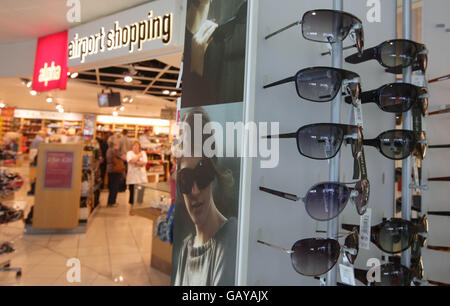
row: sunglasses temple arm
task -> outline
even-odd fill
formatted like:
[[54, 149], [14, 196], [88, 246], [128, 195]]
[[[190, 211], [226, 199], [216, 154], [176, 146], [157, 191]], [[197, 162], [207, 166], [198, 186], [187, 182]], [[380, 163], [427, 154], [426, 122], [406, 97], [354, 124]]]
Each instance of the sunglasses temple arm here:
[[357, 225], [347, 224], [343, 224], [341, 225], [342, 229], [353, 232], [355, 231], [355, 228], [359, 233], [360, 227]]
[[262, 138], [272, 139], [270, 138], [297, 138], [297, 133], [289, 133], [287, 134], [273, 135], [269, 135]]
[[[349, 46], [341, 48], [344, 50], [353, 49], [351, 48], [355, 48], [358, 46], [356, 44]], [[328, 51], [320, 54], [322, 55], [320, 56], [331, 55], [331, 51]]]
[[297, 21], [293, 23], [292, 23], [287, 26], [280, 29], [270, 34], [265, 37], [265, 40], [267, 40], [272, 37], [280, 33], [293, 27], [301, 24], [301, 21]]
[[278, 250], [284, 253], [290, 254], [294, 253], [294, 251], [279, 247], [263, 241], [259, 240], [256, 241], [259, 243], [267, 246]]
[[263, 88], [265, 89], [276, 86], [287, 83], [292, 82], [296, 79], [295, 78], [294, 76], [287, 78], [264, 86]]
[[370, 146], [378, 148], [379, 144], [378, 146], [378, 139], [363, 139], [363, 145], [368, 146]]
[[292, 201], [297, 201], [301, 199], [297, 196], [296, 195], [283, 192], [263, 187], [259, 187], [259, 190], [265, 192], [281, 197]]
[[448, 211], [430, 211], [426, 213], [429, 215], [444, 216], [450, 216], [450, 212]]
[[376, 59], [375, 54], [376, 56], [376, 47], [372, 47], [374, 48], [367, 49], [365, 49], [361, 56], [359, 53], [356, 53], [345, 58], [345, 60], [347, 63], [356, 64], [364, 62], [369, 60]]
[[427, 282], [432, 285], [439, 286], [450, 286], [450, 284], [446, 283], [438, 282], [439, 281], [428, 280]]
[[427, 248], [431, 250], [446, 252], [450, 252], [450, 247], [438, 246], [434, 246], [428, 245]]

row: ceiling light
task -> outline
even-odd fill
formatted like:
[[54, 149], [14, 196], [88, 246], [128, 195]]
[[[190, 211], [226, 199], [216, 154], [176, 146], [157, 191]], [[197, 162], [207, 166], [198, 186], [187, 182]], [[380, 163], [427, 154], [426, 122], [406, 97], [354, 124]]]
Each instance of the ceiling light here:
[[1, 103], [0, 104], [0, 108], [4, 108], [6, 106], [3, 102]]
[[120, 108], [120, 111], [124, 111], [125, 109], [124, 105], [123, 107], [122, 105]]
[[62, 105], [58, 104], [57, 106], [56, 104], [56, 109], [59, 109], [57, 110], [62, 109]]
[[46, 102], [48, 103], [52, 103], [53, 102], [53, 98], [49, 96], [46, 98]]
[[113, 114], [113, 116], [116, 116], [114, 117], [118, 116], [118, 112], [116, 111], [114, 111]]
[[64, 109], [62, 107], [58, 109], [59, 114], [60, 113], [64, 113]]
[[123, 102], [128, 102], [129, 99], [128, 96], [126, 96], [123, 98]]
[[69, 76], [73, 79], [77, 78], [79, 74], [78, 72], [75, 72], [73, 73]]
[[34, 90], [31, 90], [30, 93], [32, 96], [36, 96], [37, 94], [38, 93]]
[[67, 72], [67, 75], [70, 76], [72, 74], [69, 72]]
[[170, 91], [168, 90], [164, 90], [162, 93], [165, 95], [169, 95], [170, 93]]
[[133, 103], [134, 99], [133, 98], [129, 98], [129, 103]]
[[124, 77], [124, 81], [127, 83], [129, 83], [133, 82], [133, 78], [129, 75], [127, 75]]
[[30, 81], [29, 80], [26, 84], [27, 88], [30, 88], [32, 86], [32, 82]]
[[173, 91], [169, 94], [172, 96], [176, 96], [177, 94], [177, 92], [175, 91]]

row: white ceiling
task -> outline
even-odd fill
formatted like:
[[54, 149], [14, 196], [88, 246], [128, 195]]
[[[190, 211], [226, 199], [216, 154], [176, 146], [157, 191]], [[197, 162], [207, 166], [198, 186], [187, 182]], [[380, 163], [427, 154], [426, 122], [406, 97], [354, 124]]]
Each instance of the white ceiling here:
[[66, 6], [67, 0], [0, 0], [0, 44], [19, 42], [24, 41], [62, 31], [124, 10], [144, 3], [153, 2], [148, 0], [80, 0], [81, 6], [81, 23], [69, 23], [65, 17], [70, 8]]
[[[46, 111], [56, 111], [56, 103], [61, 104], [66, 112], [103, 114], [108, 115], [112, 115], [113, 108], [99, 108], [97, 104], [97, 95], [100, 91], [98, 86], [81, 83], [75, 80], [69, 79], [66, 91], [53, 91], [49, 94], [57, 100], [52, 103], [48, 103], [45, 101], [48, 94], [44, 93], [35, 96], [31, 96], [27, 87], [23, 84], [19, 78], [0, 78], [0, 100], [8, 106], [25, 109], [32, 109]], [[126, 104], [126, 109], [120, 115], [128, 116], [151, 117], [159, 118], [161, 108], [168, 107], [176, 108], [175, 102], [170, 102], [163, 99], [147, 95], [142, 95], [138, 93], [134, 93], [121, 90], [122, 96], [126, 95], [130, 95], [134, 97], [134, 102], [131, 104]]]

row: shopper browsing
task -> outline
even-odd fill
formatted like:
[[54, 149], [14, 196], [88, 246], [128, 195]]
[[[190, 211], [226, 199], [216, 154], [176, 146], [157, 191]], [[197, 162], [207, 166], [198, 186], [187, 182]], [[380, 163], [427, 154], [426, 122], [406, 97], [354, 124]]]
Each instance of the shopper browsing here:
[[122, 132], [122, 135], [119, 142], [119, 146], [122, 158], [126, 161], [126, 156], [129, 151], [132, 150], [132, 147], [130, 139], [128, 137], [128, 131], [124, 129]]
[[119, 141], [113, 137], [108, 138], [108, 149], [106, 154], [108, 181], [109, 196], [108, 197], [107, 207], [111, 207], [116, 206], [117, 194], [119, 191], [120, 183], [125, 173], [125, 166], [120, 154], [119, 145]]
[[148, 182], [146, 171], [146, 165], [148, 160], [146, 152], [142, 150], [139, 141], [134, 141], [132, 145], [132, 150], [127, 152], [126, 157], [128, 165], [126, 183], [129, 187], [129, 193], [130, 191], [129, 199], [129, 203], [131, 206], [130, 211], [130, 215], [133, 215], [132, 207], [134, 203], [134, 186], [137, 184], [144, 184]]

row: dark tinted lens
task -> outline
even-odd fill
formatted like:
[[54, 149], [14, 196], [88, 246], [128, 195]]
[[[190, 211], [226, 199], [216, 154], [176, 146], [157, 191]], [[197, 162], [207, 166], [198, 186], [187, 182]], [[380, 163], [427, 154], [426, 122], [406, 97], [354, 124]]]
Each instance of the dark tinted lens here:
[[186, 169], [188, 168], [184, 169], [183, 169], [178, 173], [177, 178], [178, 185], [180, 186], [180, 191], [184, 194], [191, 194], [194, 181], [194, 171], [191, 169]]
[[368, 180], [367, 179], [363, 179], [355, 185], [355, 188], [357, 192], [358, 190], [358, 195], [355, 200], [356, 207], [359, 214], [362, 215], [366, 212], [368, 205], [369, 198], [370, 192], [370, 184]]
[[294, 252], [291, 255], [292, 264], [295, 271], [303, 275], [310, 276], [319, 276], [331, 270], [338, 260], [340, 253], [340, 245], [335, 239], [315, 239], [304, 239], [296, 242], [292, 248]]
[[392, 219], [386, 222], [380, 230], [379, 237], [379, 245], [382, 250], [388, 253], [398, 253], [404, 251], [410, 247], [415, 234], [412, 224], [401, 219]]
[[413, 134], [406, 131], [398, 130], [400, 131], [389, 131], [384, 133], [380, 135], [380, 148], [382, 153], [389, 158], [397, 160], [407, 158], [413, 150], [415, 142]]
[[354, 263], [357, 257], [359, 250], [359, 241], [358, 234], [359, 233], [355, 232], [345, 238], [345, 244], [344, 244], [346, 248], [356, 250], [356, 254], [353, 255], [347, 252], [346, 253], [347, 258], [351, 264], [355, 264]]
[[350, 195], [350, 190], [345, 186], [337, 183], [329, 182], [317, 184], [308, 191], [305, 201], [305, 206], [308, 213], [314, 220], [322, 221], [331, 220], [340, 214], [346, 205]]
[[327, 102], [332, 100], [337, 94], [341, 87], [341, 76], [337, 70], [326, 68], [315, 68], [302, 71], [297, 75], [296, 82], [297, 91], [299, 96], [305, 99], [316, 102]]
[[303, 17], [302, 30], [304, 38], [310, 40], [320, 42], [328, 42], [332, 43], [344, 40], [351, 29], [355, 21], [353, 17], [348, 14], [342, 12], [327, 10], [308, 11]]
[[408, 111], [411, 107], [417, 98], [417, 89], [413, 86], [409, 84], [390, 84], [382, 89], [379, 102], [382, 110], [386, 112], [397, 113], [402, 113]]
[[410, 286], [412, 278], [411, 280], [410, 274], [407, 268], [399, 265], [391, 264], [386, 264], [381, 266], [381, 282], [374, 283], [375, 286]]
[[299, 131], [297, 142], [299, 151], [305, 156], [316, 159], [328, 159], [334, 157], [339, 150], [343, 139], [343, 132], [341, 128], [331, 125], [316, 125], [312, 126], [306, 126]]
[[210, 185], [212, 181], [213, 181], [215, 176], [214, 169], [210, 160], [206, 159], [203, 159], [197, 166], [195, 170], [195, 178], [199, 189], [203, 189]]
[[412, 42], [406, 41], [394, 41], [385, 43], [382, 47], [380, 56], [382, 62], [385, 66], [393, 68], [398, 67], [407, 67], [411, 65], [416, 55], [416, 46]]

